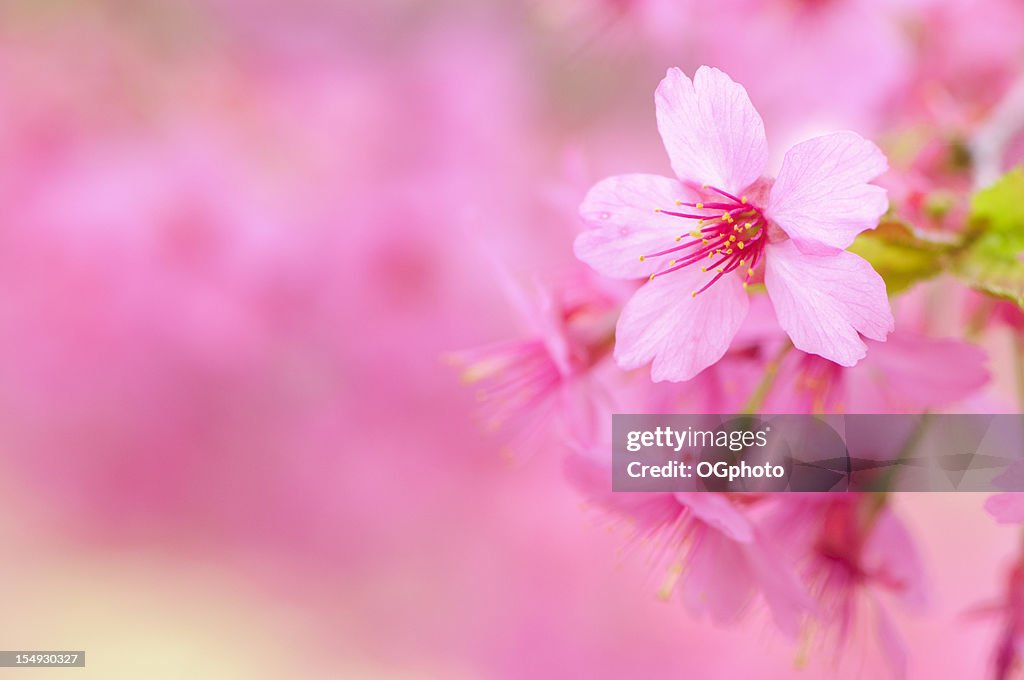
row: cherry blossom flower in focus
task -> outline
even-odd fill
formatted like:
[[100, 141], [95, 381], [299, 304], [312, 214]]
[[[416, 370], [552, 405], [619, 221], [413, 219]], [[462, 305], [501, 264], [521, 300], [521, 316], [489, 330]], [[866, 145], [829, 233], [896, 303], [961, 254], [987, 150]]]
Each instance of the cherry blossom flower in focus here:
[[883, 341], [894, 326], [883, 280], [864, 259], [845, 250], [861, 231], [874, 228], [889, 206], [884, 189], [868, 183], [887, 169], [887, 159], [874, 144], [851, 132], [838, 132], [805, 141], [788, 150], [776, 179], [764, 176], [769, 155], [764, 126], [743, 88], [718, 69], [701, 66], [692, 81], [678, 69], [670, 69], [656, 91], [656, 121], [677, 179], [641, 174], [612, 177], [593, 186], [579, 210], [589, 228], [576, 238], [575, 255], [606, 277], [650, 279], [626, 304], [616, 329], [615, 357], [620, 367], [633, 370], [652, 361], [652, 380], [686, 381], [722, 358], [748, 312], [748, 285], [763, 280], [780, 324], [798, 349], [851, 367], [867, 354], [863, 337]]

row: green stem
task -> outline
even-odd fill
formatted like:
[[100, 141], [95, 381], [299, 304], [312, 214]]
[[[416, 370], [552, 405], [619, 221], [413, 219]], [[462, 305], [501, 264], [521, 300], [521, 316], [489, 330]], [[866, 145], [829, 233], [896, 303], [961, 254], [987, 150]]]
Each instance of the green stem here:
[[[920, 419], [908, 438], [903, 444], [899, 452], [892, 462], [894, 463], [881, 478], [876, 491], [869, 492], [885, 496], [891, 492], [898, 471], [902, 469], [899, 464], [909, 460], [918, 447], [929, 422], [930, 415], [927, 411], [919, 415]], [[878, 507], [884, 506], [884, 502]]]
[[743, 414], [754, 414], [759, 412], [762, 407], [765, 400], [774, 385], [779, 369], [782, 360], [785, 356], [793, 347], [791, 342], [788, 339], [783, 346], [772, 360], [770, 360], [766, 366], [764, 375], [759, 383], [750, 396], [742, 411]]
[[866, 496], [865, 505], [861, 506], [864, 512], [863, 523], [863, 527], [866, 533], [869, 533], [874, 527], [876, 521], [890, 500], [890, 491], [878, 491], [876, 492], [865, 492]]
[[[880, 489], [873, 491], [866, 491], [867, 499], [864, 508], [864, 529], [868, 532], [872, 531], [878, 518], [891, 499], [892, 489], [895, 480], [896, 470], [901, 469], [900, 465], [893, 465], [885, 476]], [[914, 430], [902, 447], [894, 462], [899, 463], [910, 459], [920, 443], [928, 422], [929, 414], [926, 412], [921, 414], [921, 418]]]

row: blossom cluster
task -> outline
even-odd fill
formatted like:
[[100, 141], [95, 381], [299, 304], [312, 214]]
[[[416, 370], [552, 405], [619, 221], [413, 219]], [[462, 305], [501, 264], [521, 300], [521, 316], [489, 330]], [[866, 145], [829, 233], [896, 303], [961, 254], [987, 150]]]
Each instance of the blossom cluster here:
[[[514, 450], [531, 456], [543, 449], [562, 456], [570, 483], [610, 524], [626, 526], [631, 542], [644, 545], [663, 580], [659, 595], [723, 625], [762, 608], [799, 653], [839, 657], [852, 644], [877, 649], [895, 676], [907, 674], [908, 652], [889, 609], [926, 610], [926, 566], [899, 511], [901, 494], [612, 493], [610, 413], [848, 413], [1015, 412], [1024, 409], [1024, 394], [1000, 378], [996, 357], [1007, 352], [1024, 366], [1024, 117], [1022, 53], [989, 39], [984, 46], [963, 36], [1001, 30], [977, 25], [998, 15], [1020, 27], [1021, 13], [1007, 3], [935, 3], [919, 14], [889, 3], [835, 2], [774, 9], [765, 3], [688, 6], [682, 13], [721, 26], [744, 25], [743, 39], [727, 40], [714, 31], [687, 36], [699, 64], [686, 69], [671, 66], [654, 91], [653, 117], [672, 174], [648, 174], [649, 165], [608, 162], [619, 174], [575, 184], [579, 203], [570, 274], [530, 295], [504, 278], [533, 330], [529, 338], [451, 355]], [[1019, 664], [1024, 639], [1018, 562], [1003, 599], [983, 610], [1006, 621], [991, 671], [1002, 680]], [[657, 55], [676, 54], [663, 29], [674, 19], [665, 2], [632, 2], [623, 11], [646, 27]], [[1023, 523], [1022, 501], [1009, 494], [991, 498], [989, 508], [1002, 522]], [[957, 47], [934, 45], [931, 32], [955, 24]], [[920, 42], [909, 41], [895, 15], [921, 23]], [[805, 124], [811, 112], [816, 121], [839, 120], [845, 125], [825, 134]], [[614, 156], [624, 142], [595, 141], [592, 156]], [[631, 128], [629, 139], [654, 135], [651, 125]], [[773, 126], [790, 144], [771, 144]], [[662, 26], [643, 23], [656, 13]], [[873, 634], [851, 644], [866, 627]]]

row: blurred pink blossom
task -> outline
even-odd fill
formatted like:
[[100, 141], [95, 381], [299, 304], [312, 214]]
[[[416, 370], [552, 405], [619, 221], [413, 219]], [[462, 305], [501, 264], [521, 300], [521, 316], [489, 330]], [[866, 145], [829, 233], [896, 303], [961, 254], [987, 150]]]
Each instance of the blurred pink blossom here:
[[[877, 132], [891, 115], [888, 109], [893, 98], [906, 86], [913, 71], [912, 42], [901, 27], [908, 14], [905, 0], [729, 0], [720, 2], [698, 3], [691, 19], [702, 28], [698, 51], [706, 62], [715, 63], [745, 84], [765, 114], [774, 135], [788, 140], [809, 130], [827, 130], [840, 126], [871, 134]], [[742, 27], [742, 39], [724, 39], [722, 26]]]
[[611, 492], [611, 469], [583, 456], [573, 456], [566, 461], [569, 479], [589, 501], [609, 514], [609, 522], [625, 521], [630, 527], [632, 541], [638, 541], [649, 549], [657, 564], [666, 569], [660, 596], [668, 600], [677, 590], [686, 608], [698, 614], [705, 613], [718, 625], [735, 623], [748, 611], [756, 596], [763, 598], [779, 630], [791, 637], [796, 636], [802, 616], [810, 609], [810, 602], [791, 567], [762, 535], [749, 511], [760, 504], [770, 505], [777, 500], [768, 496], [719, 494], [707, 492], [679, 493]]
[[[885, 598], [892, 599], [913, 610], [920, 610], [927, 601], [923, 565], [908, 531], [889, 507], [884, 496], [871, 494], [805, 494], [798, 497], [788, 496], [777, 506], [779, 511], [766, 522], [765, 533], [786, 547], [783, 554], [801, 562], [806, 585], [818, 602], [817, 619], [825, 627], [819, 641], [824, 644], [830, 634], [834, 643], [825, 645], [836, 656], [841, 655], [854, 633], [857, 619], [867, 616], [877, 641], [894, 672], [901, 676], [906, 674], [906, 649], [886, 609]], [[808, 632], [809, 638], [816, 637], [815, 624], [810, 623]]]
[[771, 413], [918, 413], [956, 404], [987, 384], [988, 374], [984, 366], [986, 358], [984, 351], [976, 346], [954, 340], [933, 339], [906, 332], [897, 331], [889, 336], [886, 343], [870, 343], [870, 351], [865, 359], [855, 367], [845, 368], [814, 355], [798, 353], [783, 358], [774, 388], [766, 399], [764, 411]]
[[524, 339], [503, 341], [449, 354], [449, 360], [460, 368], [462, 381], [477, 388], [477, 398], [485, 409], [488, 429], [504, 428], [524, 446], [532, 433], [556, 431], [569, 438], [587, 439], [594, 426], [595, 410], [603, 389], [594, 376], [596, 366], [611, 353], [615, 320], [620, 302], [617, 295], [601, 288], [591, 272], [582, 272], [571, 281], [550, 292], [538, 284], [536, 294], [532, 296], [495, 265], [496, 276], [503, 284], [512, 307], [518, 311], [529, 333]]

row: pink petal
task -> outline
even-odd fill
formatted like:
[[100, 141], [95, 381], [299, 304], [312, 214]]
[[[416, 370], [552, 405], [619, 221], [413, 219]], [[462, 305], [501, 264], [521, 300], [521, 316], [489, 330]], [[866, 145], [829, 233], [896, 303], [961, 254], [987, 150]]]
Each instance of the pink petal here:
[[753, 539], [753, 528], [746, 516], [735, 507], [729, 499], [716, 493], [708, 492], [681, 492], [675, 494], [676, 500], [687, 507], [694, 515], [699, 520], [725, 535], [731, 540], [740, 543], [750, 543]]
[[736, 543], [716, 531], [707, 530], [698, 533], [694, 540], [693, 551], [681, 585], [683, 600], [687, 608], [695, 614], [706, 612], [715, 624], [728, 625], [737, 623], [749, 607], [756, 592], [754, 579], [750, 571], [750, 566]]
[[738, 195], [761, 176], [767, 162], [768, 152], [763, 122], [751, 102], [744, 88], [718, 69], [701, 66], [696, 72], [693, 83], [677, 68], [670, 68], [655, 93], [658, 128], [674, 171], [680, 180], [698, 185], [705, 183]]
[[791, 638], [796, 638], [805, 614], [813, 609], [814, 604], [795, 572], [793, 563], [784, 559], [772, 550], [762, 541], [755, 541], [743, 547], [748, 564], [769, 608], [774, 621], [781, 632]]
[[553, 299], [550, 291], [536, 281], [533, 294], [525, 288], [514, 278], [503, 260], [486, 251], [484, 255], [494, 278], [509, 304], [518, 314], [523, 323], [536, 336], [543, 341], [560, 373], [566, 376], [570, 371], [570, 350], [560, 310]]
[[[611, 513], [629, 518], [636, 523], [637, 530], [644, 534], [673, 524], [683, 512], [682, 506], [677, 502], [672, 493], [626, 492], [612, 492], [612, 473], [610, 465], [604, 465], [578, 454], [572, 454], [564, 461], [564, 470], [571, 484], [581, 492], [586, 499], [601, 508]], [[603, 452], [610, 459], [610, 447]]]
[[823, 254], [847, 248], [861, 231], [876, 228], [879, 218], [889, 209], [885, 189], [866, 183], [887, 170], [887, 161], [883, 153], [872, 143], [852, 132], [838, 132], [809, 140], [796, 145], [787, 152], [780, 172], [772, 187], [766, 214], [794, 240], [802, 252]]
[[676, 200], [693, 202], [697, 195], [675, 180], [654, 175], [632, 174], [608, 178], [598, 183], [589, 191], [580, 208], [580, 214], [590, 228], [579, 235], [575, 241], [574, 250], [577, 257], [605, 276], [620, 278], [645, 278], [665, 265], [656, 260], [640, 261], [640, 256], [662, 251], [675, 245], [675, 238], [693, 228], [693, 223], [678, 217], [654, 213], [656, 208], [676, 211]]
[[882, 407], [887, 412], [915, 413], [957, 402], [969, 396], [988, 382], [989, 376], [985, 366], [987, 354], [977, 346], [951, 339], [933, 339], [907, 332], [895, 332], [883, 343], [868, 342], [870, 350], [862, 366], [847, 374], [847, 388], [846, 409], [853, 412], [879, 412]]
[[907, 674], [907, 655], [906, 648], [900, 633], [880, 602], [874, 599], [873, 603], [875, 619], [875, 630], [877, 638], [886, 659], [896, 678], [905, 678]]
[[1000, 523], [1007, 524], [1020, 523], [1024, 522], [1024, 493], [1003, 493], [990, 496], [985, 503], [985, 509]]
[[627, 370], [637, 368], [653, 360], [651, 376], [655, 382], [666, 380], [676, 382], [689, 380], [722, 358], [745, 317], [749, 302], [738, 276], [728, 275], [694, 298], [692, 292], [698, 290], [711, 276], [694, 267], [664, 275], [643, 285], [627, 303], [619, 319], [616, 330], [615, 358], [620, 367]]
[[864, 565], [867, 572], [873, 574], [880, 587], [888, 588], [904, 605], [914, 610], [921, 610], [927, 603], [927, 587], [924, 563], [907, 528], [891, 510], [885, 508], [879, 516], [865, 546]]
[[790, 337], [797, 348], [805, 352], [818, 355], [844, 366], [854, 366], [866, 353], [866, 346], [857, 333], [881, 342], [893, 328], [894, 323], [883, 280], [863, 258], [845, 251], [826, 256], [807, 255], [800, 252], [791, 239], [766, 246], [765, 282], [780, 324]]

